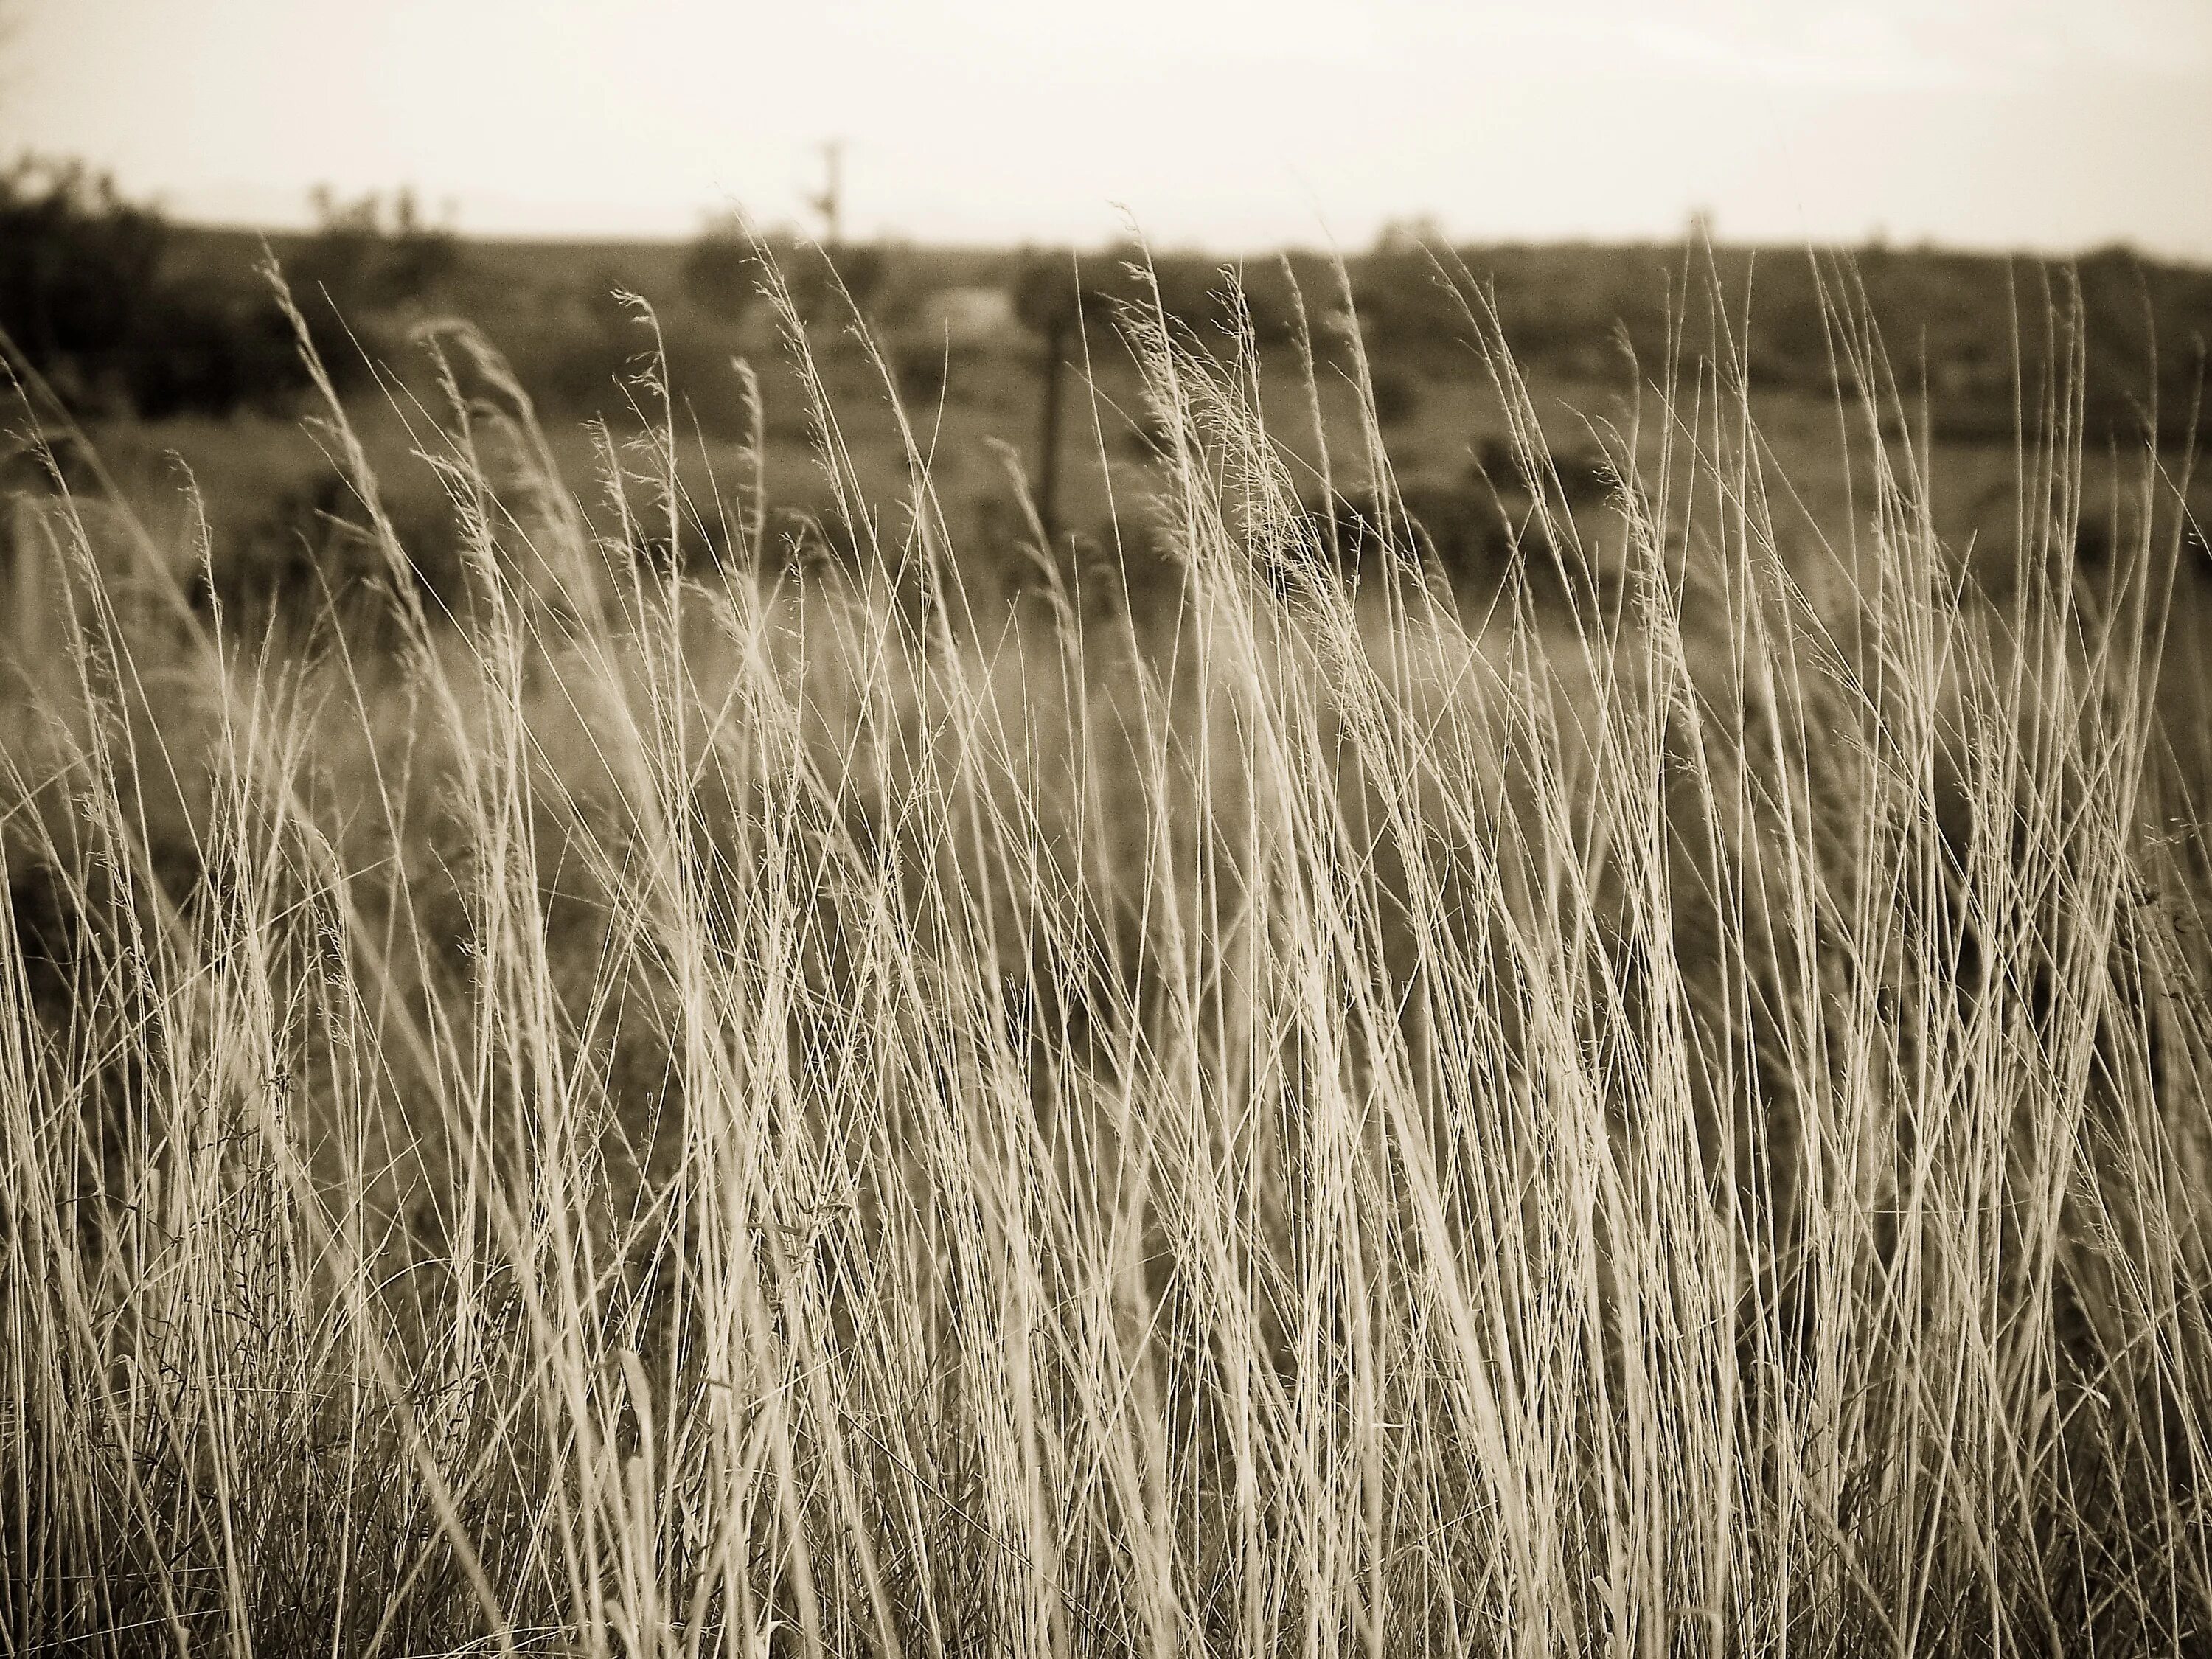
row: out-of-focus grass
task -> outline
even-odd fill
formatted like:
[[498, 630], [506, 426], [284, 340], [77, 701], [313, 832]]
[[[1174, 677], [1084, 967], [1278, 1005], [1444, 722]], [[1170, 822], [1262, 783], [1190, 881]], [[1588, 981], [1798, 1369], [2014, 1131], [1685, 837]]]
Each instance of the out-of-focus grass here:
[[[2082, 462], [2064, 383], [2030, 392], [2006, 520], [2019, 574], [1990, 598], [1933, 527], [1927, 459], [1865, 408], [1837, 410], [1864, 507], [1780, 556], [1791, 499], [1728, 358], [1659, 367], [1607, 443], [1619, 476], [1601, 531], [1569, 513], [1511, 359], [1473, 295], [1467, 322], [1519, 445], [1522, 573], [1471, 605], [1395, 531], [1384, 433], [1366, 421], [1333, 477], [1382, 481], [1364, 557], [1327, 544], [1245, 354], [1202, 354], [1133, 317], [1159, 466], [1115, 521], [1174, 556], [1165, 614], [1104, 603], [1115, 575], [1042, 550], [1018, 605], [975, 603], [919, 439], [900, 495], [857, 466], [832, 403], [811, 411], [839, 549], [786, 560], [738, 474], [702, 486], [677, 422], [599, 446], [589, 515], [496, 368], [449, 336], [456, 401], [411, 426], [462, 532], [452, 591], [428, 596], [343, 410], [330, 413], [382, 618], [263, 633], [100, 574], [100, 550], [174, 568], [108, 501], [65, 500], [39, 520], [76, 569], [53, 667], [18, 710], [0, 798], [10, 898], [0, 929], [0, 1652], [2189, 1652], [2207, 1629], [2207, 1031], [2203, 812], [2172, 738], [2202, 689], [2168, 625], [2189, 526], [2154, 452], [2120, 479], [2135, 507], [2094, 572], [2075, 562]], [[1838, 311], [1858, 385], [1884, 385], [1877, 345]]]

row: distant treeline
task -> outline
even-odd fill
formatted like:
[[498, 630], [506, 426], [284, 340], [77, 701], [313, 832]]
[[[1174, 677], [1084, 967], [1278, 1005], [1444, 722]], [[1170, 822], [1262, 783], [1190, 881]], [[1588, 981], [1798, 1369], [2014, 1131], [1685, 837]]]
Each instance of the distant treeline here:
[[[2152, 410], [2169, 440], [2191, 430], [2203, 340], [2212, 334], [2212, 270], [2161, 264], [2116, 248], [2057, 267], [1984, 255], [1864, 246], [1840, 257], [1658, 244], [1471, 247], [1437, 252], [1394, 238], [1344, 264], [1308, 252], [1240, 262], [1241, 307], [1218, 259], [1185, 252], [976, 252], [876, 244], [822, 251], [784, 238], [769, 248], [800, 314], [835, 323], [858, 311], [887, 342], [924, 333], [929, 296], [950, 289], [1003, 290], [1017, 345], [1069, 323], [1160, 311], [1201, 344], [1247, 331], [1265, 349], [1304, 339], [1326, 361], [1349, 356], [1342, 289], [1348, 279], [1367, 350], [1396, 378], [1444, 362], [1491, 313], [1525, 369], [1577, 379], [1618, 377], [1628, 352], [1651, 374], [1679, 345], [1702, 355], [1723, 340], [1755, 385], [1827, 391], [1856, 373], [1832, 322], [1839, 300], [1875, 319], [1907, 402], [1924, 393], [1939, 434], [1996, 439], [2012, 433], [2017, 398], [2034, 414], [2047, 364], [2075, 347], [2052, 319], [2077, 318], [2087, 417], [2093, 430], [2137, 429]], [[672, 379], [684, 386], [760, 343], [765, 269], [754, 243], [733, 224], [715, 225], [690, 244], [466, 242], [422, 221], [408, 196], [319, 201], [317, 231], [268, 237], [177, 225], [81, 166], [26, 161], [0, 174], [0, 323], [21, 357], [79, 411], [149, 417], [293, 408], [307, 386], [292, 331], [262, 266], [274, 257], [342, 390], [365, 382], [372, 363], [406, 361], [409, 332], [433, 316], [465, 315], [487, 331], [534, 398], [562, 412], [595, 409], [641, 349], [632, 294], [653, 305]]]

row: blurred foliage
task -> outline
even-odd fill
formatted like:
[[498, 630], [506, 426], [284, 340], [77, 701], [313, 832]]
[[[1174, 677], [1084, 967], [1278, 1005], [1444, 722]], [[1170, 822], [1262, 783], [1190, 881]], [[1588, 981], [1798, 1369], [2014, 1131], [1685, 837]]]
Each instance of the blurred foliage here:
[[1377, 422], [1387, 428], [1403, 424], [1413, 418], [1420, 408], [1419, 384], [1414, 376], [1399, 368], [1388, 364], [1374, 368], [1370, 379], [1372, 406]]
[[[1378, 356], [1423, 356], [1495, 323], [1523, 368], [1567, 379], [1616, 379], [1632, 360], [1646, 376], [1660, 371], [1679, 342], [1693, 354], [1738, 359], [1753, 386], [1823, 392], [1855, 391], [1849, 350], [1831, 321], [1838, 309], [1862, 306], [1887, 348], [1887, 374], [1909, 406], [1923, 398], [1936, 435], [1966, 441], [2009, 440], [2014, 431], [2016, 390], [2031, 429], [2066, 333], [2053, 320], [2078, 313], [2084, 345], [2081, 416], [2089, 434], [2134, 436], [2153, 421], [2169, 443], [2201, 430], [2194, 392], [2212, 322], [2212, 270], [2152, 262], [2124, 247], [2100, 250], [2064, 266], [1937, 249], [1897, 250], [1881, 245], [1809, 258], [1807, 250], [1693, 249], [1680, 244], [1430, 248], [1393, 239], [1351, 266], [1362, 329]], [[1683, 295], [1695, 292], [1723, 297], [1679, 317]]]
[[718, 217], [687, 249], [681, 269], [684, 293], [694, 306], [718, 321], [733, 325], [743, 321], [757, 300], [764, 273], [760, 267], [758, 248], [735, 215]]
[[[1451, 247], [1419, 222], [1394, 227], [1371, 249], [1343, 259], [1304, 251], [1238, 262], [1127, 243], [1099, 251], [934, 249], [884, 243], [823, 246], [720, 216], [689, 243], [467, 242], [427, 222], [410, 193], [318, 197], [313, 232], [268, 237], [178, 226], [83, 166], [27, 159], [0, 173], [0, 321], [24, 358], [79, 410], [152, 416], [292, 408], [306, 384], [289, 329], [257, 265], [273, 251], [340, 390], [365, 387], [374, 362], [407, 379], [422, 373], [410, 336], [438, 314], [468, 315], [511, 357], [522, 385], [553, 414], [625, 413], [618, 380], [662, 353], [678, 394], [696, 393], [708, 431], [737, 430], [743, 413], [726, 390], [730, 360], [775, 354], [770, 264], [819, 353], [838, 356], [856, 319], [875, 331], [908, 392], [992, 401], [1012, 357], [948, 365], [923, 301], [940, 289], [1000, 289], [1021, 330], [1048, 341], [1079, 320], [1100, 341], [1132, 322], [1166, 325], [1187, 346], [1225, 354], [1243, 337], [1268, 352], [1307, 341], [1323, 368], [1350, 367], [1355, 311], [1382, 418], [1392, 423], [1427, 419], [1424, 388], [1440, 367], [1494, 323], [1526, 371], [1558, 382], [1656, 375], [1676, 351], [1726, 353], [1756, 386], [1850, 394], [1857, 370], [1832, 325], [1838, 303], [1862, 302], [1887, 343], [1895, 391], [1947, 440], [2008, 441], [2021, 406], [2033, 427], [2061, 337], [2043, 319], [2074, 308], [2084, 325], [2084, 435], [2131, 435], [2153, 419], [2169, 441], [2197, 430], [2196, 386], [2203, 338], [2212, 331], [2212, 272], [2107, 249], [2057, 268], [1981, 255], [1873, 245], [1838, 259], [1672, 243]], [[1682, 311], [1688, 293], [1720, 296]]]
[[1296, 260], [1266, 259], [1239, 265], [1206, 255], [1153, 252], [1136, 244], [1122, 244], [1101, 252], [1079, 254], [1070, 250], [1025, 250], [1017, 257], [1009, 283], [1016, 315], [1030, 331], [1046, 337], [1079, 316], [1088, 325], [1166, 321], [1187, 343], [1218, 350], [1246, 331], [1262, 348], [1281, 345], [1296, 337], [1298, 293], [1334, 285], [1327, 266], [1308, 256]]
[[886, 249], [876, 244], [848, 243], [830, 249], [814, 243], [786, 240], [769, 244], [765, 251], [774, 260], [800, 319], [809, 325], [836, 325], [854, 319], [871, 319], [890, 288], [892, 273]]
[[324, 294], [342, 315], [421, 309], [442, 297], [463, 266], [459, 242], [451, 232], [425, 224], [412, 191], [403, 189], [387, 197], [379, 192], [344, 200], [325, 188], [313, 193], [319, 229], [290, 252], [284, 262], [287, 276], [298, 291]]
[[27, 156], [0, 173], [0, 325], [26, 362], [75, 410], [91, 413], [132, 411], [151, 417], [183, 413], [224, 413], [240, 405], [282, 401], [305, 380], [270, 291], [246, 264], [222, 272], [179, 272], [172, 258], [176, 234], [161, 213], [123, 198], [111, 178], [73, 162]]
[[466, 261], [453, 233], [427, 225], [410, 190], [343, 198], [319, 187], [312, 198], [318, 228], [281, 251], [280, 265], [325, 365], [341, 390], [352, 391], [372, 379], [372, 364], [390, 362], [404, 354], [409, 331], [416, 323], [463, 298]]

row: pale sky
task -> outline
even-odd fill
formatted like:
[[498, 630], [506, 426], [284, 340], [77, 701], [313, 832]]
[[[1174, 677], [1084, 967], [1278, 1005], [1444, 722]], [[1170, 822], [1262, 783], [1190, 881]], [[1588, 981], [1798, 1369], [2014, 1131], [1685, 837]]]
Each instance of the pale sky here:
[[2212, 0], [0, 0], [0, 149], [82, 155], [184, 216], [272, 225], [302, 222], [313, 184], [351, 193], [406, 184], [471, 233], [687, 234], [715, 206], [738, 203], [763, 222], [803, 222], [823, 138], [846, 141], [848, 233], [972, 241], [1105, 240], [1130, 216], [1160, 246], [1364, 245], [1387, 217], [1425, 213], [1463, 240], [1674, 235], [1703, 207], [1725, 240], [1863, 239], [2070, 251], [2123, 239], [2154, 252], [2212, 259]]

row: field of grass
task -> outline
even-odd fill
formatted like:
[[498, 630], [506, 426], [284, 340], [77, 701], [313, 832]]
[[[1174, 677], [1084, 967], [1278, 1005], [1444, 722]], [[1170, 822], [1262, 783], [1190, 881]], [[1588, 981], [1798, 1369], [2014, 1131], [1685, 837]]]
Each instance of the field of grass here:
[[[819, 377], [855, 475], [876, 497], [906, 487], [905, 422], [927, 455], [934, 498], [969, 588], [993, 591], [1028, 580], [1012, 459], [1036, 481], [1046, 520], [1094, 550], [1132, 549], [1115, 504], [1145, 494], [1159, 448], [1140, 364], [1097, 313], [1088, 345], [1050, 347], [1027, 311], [964, 332], [939, 330], [931, 305], [946, 293], [1015, 300], [1055, 255], [893, 246], [846, 249], [869, 328], [889, 359], [905, 420], [884, 396], [884, 376], [820, 291], [820, 252], [787, 248], [812, 275], [811, 360], [793, 362], [742, 258], [709, 305], [687, 280], [684, 245], [439, 243], [434, 258], [382, 232], [336, 230], [278, 240], [273, 253], [294, 274], [416, 576], [441, 604], [460, 586], [460, 525], [414, 430], [445, 398], [418, 340], [453, 312], [478, 321], [535, 401], [557, 470], [574, 480], [595, 474], [593, 420], [634, 438], [656, 423], [617, 378], [659, 351], [677, 387], [684, 488], [704, 498], [755, 472], [769, 502], [767, 544], [779, 556], [813, 518], [842, 545], [854, 538], [817, 464], [807, 379]], [[1262, 290], [1251, 342], [1261, 368], [1255, 392], [1304, 508], [1325, 519], [1332, 488], [1375, 516], [1361, 378], [1369, 378], [1399, 497], [1455, 581], [1495, 582], [1529, 502], [1513, 476], [1507, 408], [1469, 347], [1447, 270], [1494, 303], [1572, 504], [1595, 507], [1604, 493], [1590, 418], [1620, 419], [1637, 386], [1674, 354], [1664, 301], [1700, 283], [1727, 320], [1764, 441], [1787, 470], [1796, 496], [1775, 526], [1790, 562], [1876, 507], [1840, 442], [1834, 389], [1856, 374], [1833, 350], [1819, 262], [1799, 253], [1652, 246], [1566, 246], [1369, 253], [1339, 267], [1298, 252], [1242, 267]], [[1851, 270], [1856, 303], [1911, 343], [1902, 398], [1939, 485], [1923, 503], [1939, 535], [1971, 556], [1978, 580], [2001, 587], [2021, 556], [2014, 516], [2019, 380], [2065, 373], [2081, 402], [2075, 423], [2088, 459], [2084, 544], [2094, 559], [2111, 547], [2109, 446], [2132, 447], [2148, 419], [2173, 450], [2199, 425], [2189, 366], [2212, 317], [2212, 274], [2100, 254], [2063, 273], [1975, 255], [1867, 249]], [[295, 353], [257, 324], [252, 360], [264, 386], [222, 412], [133, 414], [129, 397], [82, 362], [53, 366], [126, 497], [183, 562], [204, 562], [232, 610], [317, 605], [380, 568], [342, 470], [300, 423]], [[231, 295], [229, 310], [283, 327], [256, 264], [270, 253], [252, 236], [178, 228], [169, 280]], [[1231, 350], [1217, 264], [1189, 253], [1168, 259], [1161, 302], [1191, 346]], [[125, 354], [137, 380], [189, 385], [195, 350], [164, 341], [160, 295], [130, 294], [116, 304], [143, 314]], [[1045, 358], [1067, 361], [1070, 412], [1059, 424], [1055, 493], [1047, 487], [1042, 414]], [[1134, 292], [1115, 256], [1060, 254], [1090, 291]], [[197, 548], [177, 462], [201, 481], [209, 546]], [[2079, 321], [2070, 349], [2033, 319], [2051, 300]], [[1367, 366], [1356, 366], [1345, 325], [1347, 295], [1359, 301]], [[592, 533], [618, 532], [599, 489], [580, 497]], [[659, 307], [648, 325], [617, 293], [644, 294]], [[1296, 325], [1304, 318], [1316, 367], [1309, 375]], [[750, 362], [754, 386], [731, 371], [733, 356]]]
[[[390, 414], [458, 526], [454, 574], [427, 590], [355, 417], [333, 398], [322, 431], [364, 574], [326, 609], [278, 617], [191, 591], [207, 537], [197, 507], [152, 525], [80, 457], [73, 493], [16, 520], [69, 573], [0, 733], [0, 1654], [2191, 1654], [2212, 1643], [2212, 1265], [2202, 547], [2173, 454], [2086, 455], [2076, 381], [2031, 379], [2002, 477], [1954, 487], [1848, 304], [1831, 319], [1862, 396], [1828, 408], [1823, 486], [1765, 439], [1729, 343], [1663, 364], [1583, 440], [1607, 454], [1602, 502], [1547, 463], [1564, 444], [1475, 295], [1462, 296], [1510, 531], [1492, 581], [1461, 580], [1402, 526], [1389, 432], [1369, 404], [1314, 416], [1296, 365], [1194, 346], [1137, 314], [1130, 396], [1157, 453], [1116, 482], [1075, 552], [1012, 533], [1030, 578], [981, 591], [916, 422], [893, 466], [849, 434], [896, 417], [795, 360], [796, 412], [836, 536], [779, 533], [757, 474], [773, 443], [698, 443], [648, 377], [634, 427], [549, 438], [471, 339], [449, 336], [452, 397]], [[2108, 502], [2097, 561], [2082, 562], [2084, 500]]]

